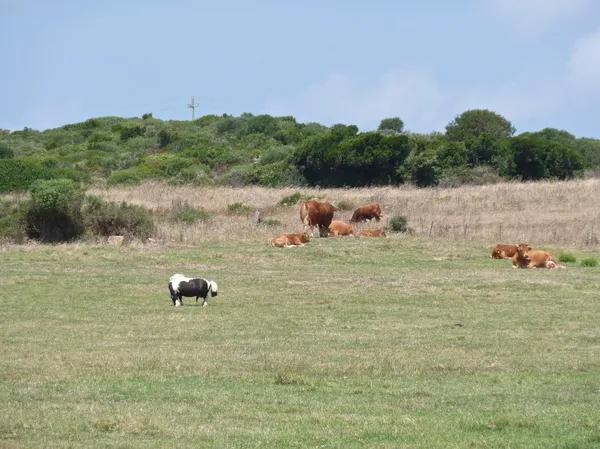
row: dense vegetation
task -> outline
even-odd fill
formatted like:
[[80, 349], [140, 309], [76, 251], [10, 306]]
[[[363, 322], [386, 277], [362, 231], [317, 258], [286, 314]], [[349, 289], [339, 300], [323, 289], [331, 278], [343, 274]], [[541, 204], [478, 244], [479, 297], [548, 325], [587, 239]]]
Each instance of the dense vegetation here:
[[238, 117], [208, 115], [193, 121], [163, 121], [146, 114], [141, 118], [102, 117], [41, 132], [28, 128], [10, 133], [6, 131], [0, 132], [0, 192], [27, 190], [35, 179], [65, 178], [84, 183], [97, 179], [106, 181], [108, 185], [138, 184], [145, 179], [162, 179], [171, 184], [222, 185], [238, 186], [251, 184], [269, 186], [302, 185], [339, 187], [413, 183], [419, 186], [443, 185], [448, 186], [470, 183], [482, 184], [505, 179], [567, 179], [581, 176], [585, 169], [597, 169], [600, 165], [600, 140], [576, 137], [565, 131], [547, 128], [539, 132], [529, 132], [514, 136], [515, 128], [506, 118], [489, 110], [469, 110], [454, 118], [446, 127], [446, 133], [415, 134], [405, 131], [403, 121], [397, 117], [383, 119], [376, 131], [360, 132], [356, 126], [339, 124], [329, 127], [314, 123], [298, 123], [294, 117], [244, 114]]
[[144, 239], [149, 237], [154, 229], [154, 221], [147, 209], [141, 206], [122, 203], [107, 202], [96, 196], [86, 195], [84, 189], [72, 180], [64, 179], [39, 179], [32, 183], [29, 192], [29, 198], [22, 201], [0, 200], [0, 240], [4, 239], [21, 242], [27, 238], [46, 243], [65, 242], [86, 237], [105, 237], [115, 234]]

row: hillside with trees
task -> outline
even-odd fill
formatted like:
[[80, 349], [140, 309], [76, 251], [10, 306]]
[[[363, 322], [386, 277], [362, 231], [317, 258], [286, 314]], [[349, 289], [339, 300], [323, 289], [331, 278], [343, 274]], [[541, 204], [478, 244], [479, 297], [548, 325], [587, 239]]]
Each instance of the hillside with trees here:
[[244, 113], [240, 117], [208, 115], [193, 121], [163, 121], [145, 113], [141, 118], [101, 117], [40, 132], [29, 128], [12, 132], [0, 131], [0, 192], [27, 190], [36, 179], [70, 179], [83, 185], [100, 182], [109, 186], [138, 184], [147, 179], [158, 179], [174, 185], [259, 185], [272, 187], [298, 185], [331, 187], [412, 184], [419, 186], [455, 186], [467, 183], [483, 184], [507, 180], [567, 179], [581, 177], [585, 170], [596, 170], [600, 165], [600, 140], [576, 137], [568, 132], [551, 128], [515, 135], [515, 128], [505, 117], [488, 110], [469, 110], [455, 117], [446, 127], [445, 133], [415, 134], [405, 130], [403, 121], [399, 117], [384, 118], [376, 131], [360, 132], [356, 126], [340, 124], [329, 127], [316, 123], [299, 123], [293, 116], [277, 117]]

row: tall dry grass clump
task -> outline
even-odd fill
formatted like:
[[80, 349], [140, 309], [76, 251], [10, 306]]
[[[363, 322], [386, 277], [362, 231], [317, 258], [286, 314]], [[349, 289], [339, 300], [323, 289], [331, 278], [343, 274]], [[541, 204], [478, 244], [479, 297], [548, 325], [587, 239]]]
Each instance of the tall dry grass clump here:
[[[534, 245], [549, 245], [576, 247], [598, 246], [600, 230], [598, 199], [600, 195], [600, 179], [567, 181], [515, 182], [481, 186], [465, 186], [457, 188], [430, 188], [422, 189], [409, 186], [342, 189], [292, 188], [274, 189], [254, 186], [241, 188], [174, 186], [151, 182], [142, 185], [107, 189], [92, 189], [89, 193], [99, 195], [108, 200], [144, 205], [158, 217], [169, 213], [176, 201], [184, 201], [209, 213], [213, 219], [188, 226], [159, 220], [156, 237], [161, 240], [193, 244], [212, 241], [268, 239], [279, 232], [296, 232], [302, 229], [297, 206], [280, 206], [278, 201], [299, 191], [302, 195], [328, 201], [334, 204], [341, 202], [358, 206], [374, 203], [381, 204], [384, 217], [381, 223], [370, 223], [361, 226], [372, 229], [387, 227], [391, 217], [398, 215], [408, 217], [408, 226], [417, 234], [433, 237], [476, 240], [490, 244], [526, 241]], [[228, 214], [229, 206], [237, 203], [249, 206], [248, 210], [261, 209], [262, 218], [281, 223], [270, 226], [253, 224], [252, 214]], [[336, 213], [335, 219], [348, 221], [353, 211], [343, 210]]]

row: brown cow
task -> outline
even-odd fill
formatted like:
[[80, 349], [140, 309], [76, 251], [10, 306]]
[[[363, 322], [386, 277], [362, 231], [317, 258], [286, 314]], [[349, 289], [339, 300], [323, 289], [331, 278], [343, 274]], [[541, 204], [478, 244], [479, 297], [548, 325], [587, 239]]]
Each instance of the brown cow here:
[[533, 250], [528, 250], [526, 245], [520, 244], [517, 249], [517, 253], [513, 257], [513, 268], [538, 268], [561, 269], [566, 268], [562, 265], [559, 265], [551, 254], [545, 251]]
[[329, 232], [334, 236], [344, 236], [355, 235], [355, 231], [353, 226], [347, 224], [341, 221], [335, 221], [335, 220], [330, 223], [329, 228]]
[[516, 254], [518, 246], [526, 246], [528, 251], [533, 250], [529, 245], [525, 243], [521, 243], [520, 245], [506, 245], [498, 244], [492, 252], [490, 257], [494, 259], [510, 259]]
[[374, 219], [379, 222], [382, 216], [381, 209], [379, 204], [373, 204], [371, 205], [364, 206], [355, 210], [349, 222], [352, 223], [356, 223]]
[[274, 238], [271, 242], [272, 247], [286, 248], [299, 246], [300, 247], [304, 246], [304, 243], [307, 243], [311, 241], [311, 237], [305, 231], [304, 233], [294, 234], [286, 234], [280, 235]]
[[360, 231], [359, 236], [364, 237], [386, 237], [386, 235], [385, 231], [381, 229], [382, 230], [364, 230]]
[[322, 202], [311, 200], [302, 203], [300, 207], [300, 218], [304, 225], [304, 232], [310, 227], [311, 231], [311, 235], [313, 235], [314, 227], [318, 227], [320, 237], [327, 237], [329, 233], [329, 226], [331, 223], [333, 218], [334, 212], [338, 210], [335, 206], [327, 202]]

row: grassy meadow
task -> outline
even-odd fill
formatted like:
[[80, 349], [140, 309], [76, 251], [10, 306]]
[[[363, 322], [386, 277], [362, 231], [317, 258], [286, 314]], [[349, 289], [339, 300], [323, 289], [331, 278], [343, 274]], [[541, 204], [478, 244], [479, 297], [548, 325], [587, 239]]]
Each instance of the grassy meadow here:
[[[0, 246], [0, 448], [170, 447], [269, 448], [303, 447], [530, 448], [600, 448], [600, 268], [581, 267], [580, 260], [600, 255], [593, 228], [599, 217], [592, 194], [600, 189], [600, 180], [566, 183], [513, 184], [445, 190], [377, 189], [301, 191], [359, 205], [379, 200], [387, 220], [394, 215], [407, 215], [413, 234], [394, 234], [384, 239], [354, 238], [317, 238], [303, 248], [275, 249], [267, 244], [276, 233], [301, 231], [296, 207], [277, 207], [280, 198], [297, 190], [241, 189], [196, 189], [153, 185], [95, 192], [109, 199], [144, 203], [158, 213], [167, 211], [177, 197], [210, 211], [216, 219], [188, 227], [161, 224], [153, 243], [118, 247], [94, 244]], [[557, 256], [565, 251], [577, 257], [565, 270], [513, 270], [510, 261], [489, 259], [493, 245], [524, 240]], [[184, 299], [184, 307], [174, 308], [168, 295], [167, 280], [175, 272], [217, 280], [220, 294], [202, 309], [193, 298]], [[238, 202], [258, 208], [281, 224], [254, 229], [248, 215], [227, 214], [227, 205]]]

